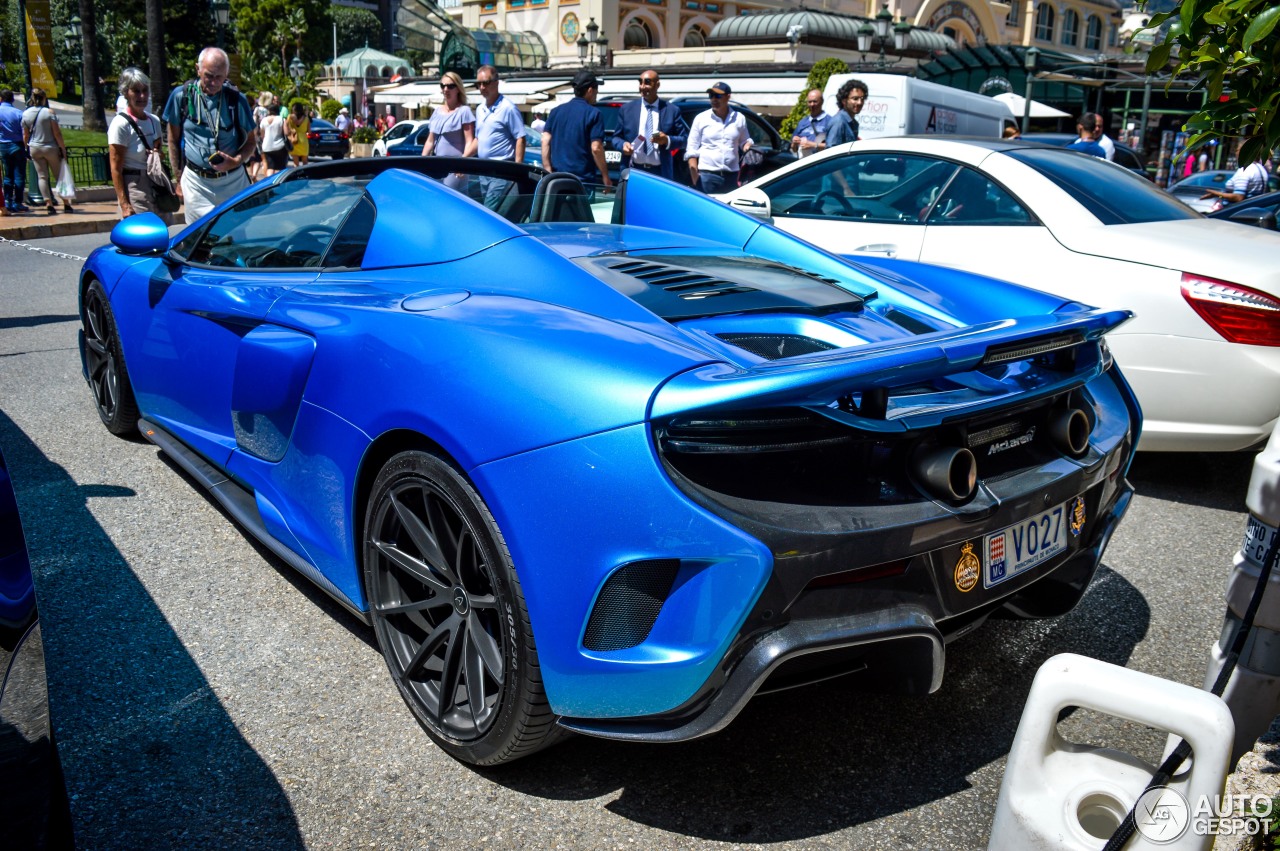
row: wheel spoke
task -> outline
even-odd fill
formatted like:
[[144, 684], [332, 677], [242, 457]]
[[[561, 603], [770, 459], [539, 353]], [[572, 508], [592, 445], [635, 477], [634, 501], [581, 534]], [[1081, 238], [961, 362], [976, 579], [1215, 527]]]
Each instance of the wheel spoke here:
[[463, 620], [454, 616], [450, 618], [456, 625], [444, 650], [444, 663], [440, 683], [440, 698], [437, 710], [437, 720], [443, 724], [446, 712], [456, 705], [457, 698], [456, 694], [463, 671], [463, 653], [467, 640], [467, 630]]
[[451, 608], [452, 604], [447, 597], [438, 596], [424, 600], [401, 604], [375, 606], [378, 615], [386, 616], [419, 612], [442, 608]]
[[469, 604], [472, 609], [489, 610], [497, 610], [497, 601], [495, 595], [490, 594], [486, 595], [469, 595]]
[[456, 615], [451, 615], [434, 629], [421, 644], [410, 661], [404, 666], [404, 676], [408, 678], [415, 674], [434, 653], [461, 625]]
[[467, 616], [469, 638], [485, 668], [494, 679], [501, 682], [504, 674], [503, 656], [498, 641], [484, 629], [474, 609]]
[[86, 333], [85, 342], [91, 353], [100, 357], [106, 357], [106, 347], [101, 340]]
[[448, 596], [451, 586], [442, 581], [433, 573], [429, 565], [404, 552], [394, 545], [380, 540], [374, 540], [374, 545], [392, 564], [409, 574], [415, 579], [432, 589], [437, 594]]
[[478, 724], [485, 711], [483, 661], [480, 656], [479, 650], [473, 638], [474, 634], [472, 629], [468, 627], [466, 645], [464, 649], [464, 670], [466, 691], [469, 709], [473, 723]]
[[439, 543], [432, 529], [397, 498], [392, 492], [388, 497], [403, 527], [427, 564], [442, 573], [451, 585], [457, 581], [450, 573], [451, 566], [441, 550]]

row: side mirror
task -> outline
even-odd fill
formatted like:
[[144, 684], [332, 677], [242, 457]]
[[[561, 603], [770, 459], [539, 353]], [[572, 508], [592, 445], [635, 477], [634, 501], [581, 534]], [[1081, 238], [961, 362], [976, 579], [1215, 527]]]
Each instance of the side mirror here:
[[728, 202], [729, 206], [754, 217], [766, 220], [771, 219], [771, 200], [762, 190], [755, 188], [741, 189]]
[[112, 244], [124, 254], [138, 256], [164, 253], [169, 248], [170, 240], [168, 227], [160, 217], [153, 213], [143, 213], [126, 218], [113, 228], [110, 238]]
[[1277, 221], [1275, 213], [1271, 210], [1264, 207], [1254, 207], [1240, 210], [1228, 216], [1229, 220], [1244, 224], [1271, 230], [1277, 230]]

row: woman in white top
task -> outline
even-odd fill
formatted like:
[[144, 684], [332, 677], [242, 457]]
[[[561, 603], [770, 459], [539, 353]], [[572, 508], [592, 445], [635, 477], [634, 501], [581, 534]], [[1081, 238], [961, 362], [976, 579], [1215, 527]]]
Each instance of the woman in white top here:
[[[24, 138], [37, 172], [40, 193], [45, 200], [48, 213], [53, 216], [57, 211], [51, 188], [57, 183], [65, 150], [65, 145], [56, 115], [48, 106], [47, 96], [42, 89], [33, 88], [22, 121]], [[63, 199], [63, 212], [74, 212], [70, 203]]]
[[153, 186], [147, 172], [147, 151], [155, 145], [161, 134], [161, 123], [156, 116], [145, 111], [149, 99], [150, 83], [148, 76], [138, 68], [128, 68], [120, 74], [119, 91], [127, 102], [127, 110], [119, 113], [112, 119], [108, 129], [109, 155], [112, 180], [122, 218], [145, 212], [154, 212], [168, 223], [170, 217], [156, 208]]
[[[475, 117], [467, 102], [461, 78], [456, 72], [449, 71], [442, 75], [440, 84], [443, 95], [444, 104], [433, 112], [428, 122], [429, 134], [421, 153], [424, 157], [432, 155], [462, 157], [474, 140]], [[467, 175], [459, 173], [450, 175], [443, 182], [448, 186], [458, 191], [465, 192], [467, 184]]]
[[289, 151], [285, 135], [284, 121], [276, 111], [269, 109], [259, 124], [260, 145], [264, 158], [264, 178], [288, 167]]

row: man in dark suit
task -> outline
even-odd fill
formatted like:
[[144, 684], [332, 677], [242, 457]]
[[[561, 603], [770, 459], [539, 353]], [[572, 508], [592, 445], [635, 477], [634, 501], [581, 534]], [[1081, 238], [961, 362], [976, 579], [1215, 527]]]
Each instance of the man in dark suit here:
[[660, 85], [659, 74], [654, 70], [645, 70], [639, 77], [640, 99], [626, 102], [620, 109], [618, 125], [609, 141], [610, 147], [623, 153], [624, 167], [629, 163], [631, 168], [654, 172], [667, 179], [674, 179], [673, 151], [684, 149], [688, 130], [678, 107], [659, 98], [658, 91]]

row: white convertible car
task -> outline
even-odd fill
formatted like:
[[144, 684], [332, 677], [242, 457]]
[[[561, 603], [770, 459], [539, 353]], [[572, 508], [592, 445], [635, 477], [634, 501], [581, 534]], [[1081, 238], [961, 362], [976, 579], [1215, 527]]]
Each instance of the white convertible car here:
[[1146, 417], [1140, 449], [1163, 451], [1244, 450], [1266, 441], [1280, 413], [1280, 234], [1203, 217], [1147, 181], [1106, 161], [1060, 148], [1013, 142], [930, 137], [902, 137], [850, 143], [789, 165], [721, 197], [730, 204], [840, 255], [867, 255], [938, 264], [1008, 280], [1099, 307], [1132, 309], [1137, 317], [1107, 337], [1138, 397]]

